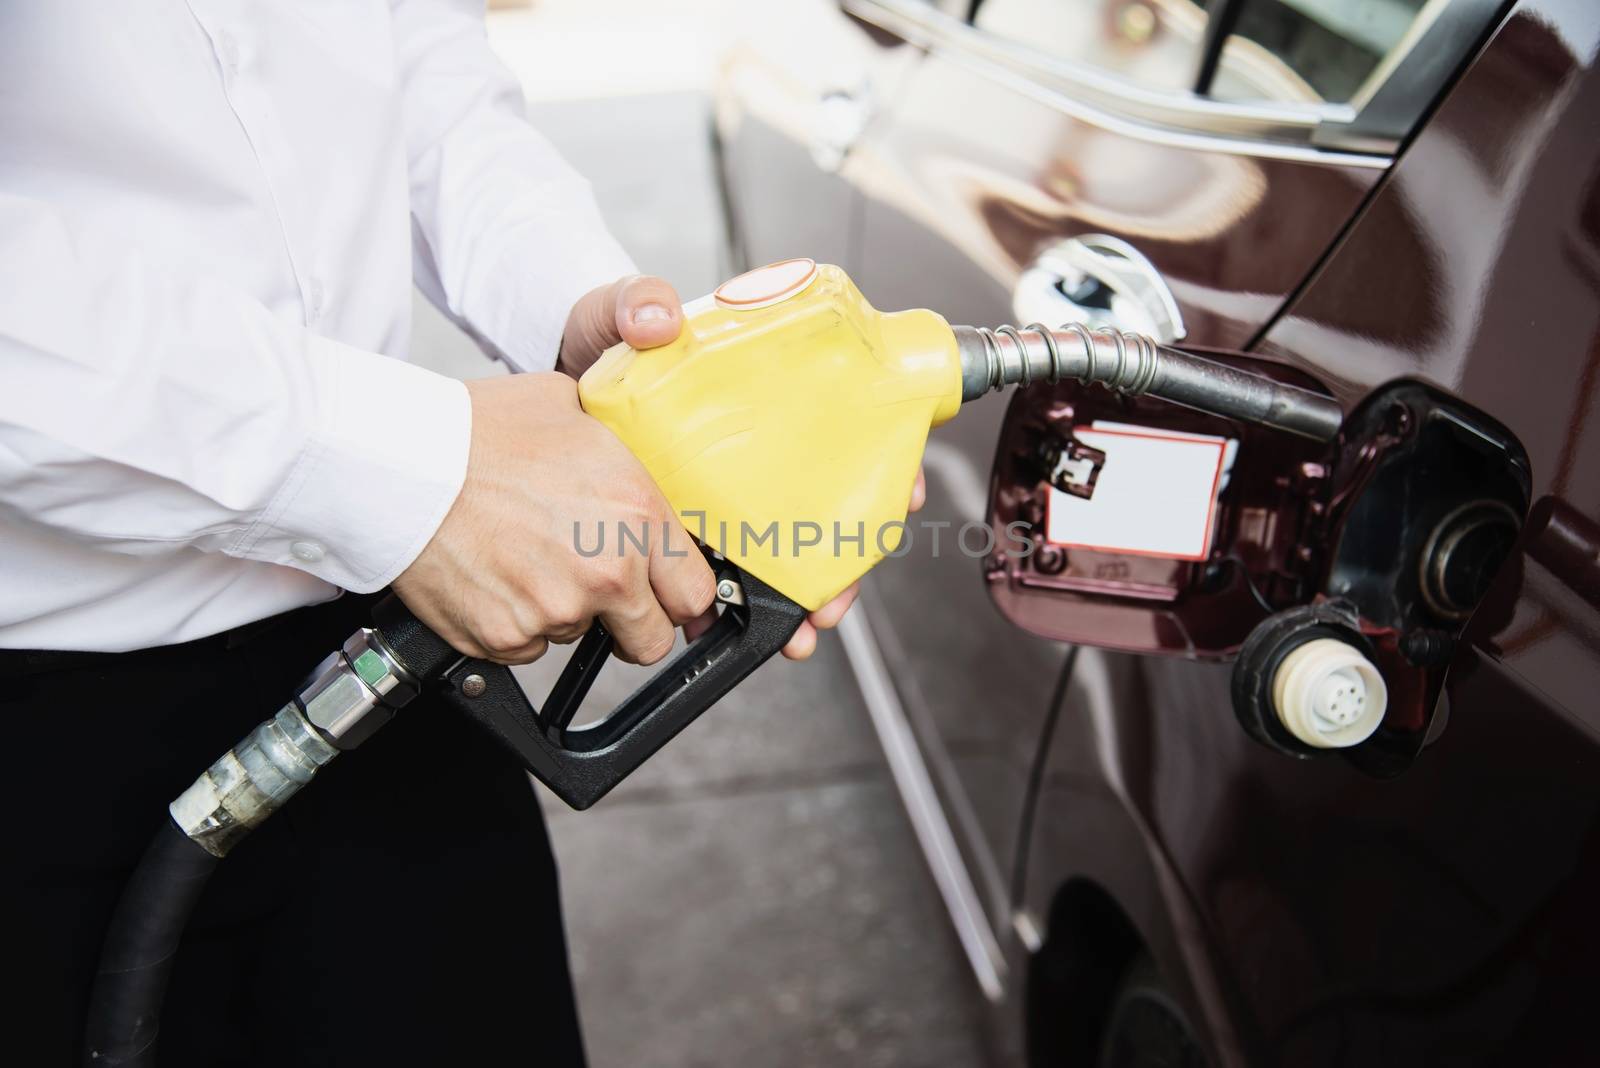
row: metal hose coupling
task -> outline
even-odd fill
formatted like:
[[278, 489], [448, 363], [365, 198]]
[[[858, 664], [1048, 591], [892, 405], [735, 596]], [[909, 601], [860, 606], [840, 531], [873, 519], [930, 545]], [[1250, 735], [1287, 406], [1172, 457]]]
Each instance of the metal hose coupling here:
[[964, 403], [1008, 385], [1052, 384], [1065, 379], [1101, 385], [1131, 396], [1152, 396], [1208, 413], [1272, 427], [1319, 441], [1333, 440], [1343, 421], [1342, 408], [1331, 398], [1162, 345], [1147, 336], [1072, 323], [1053, 330], [1035, 322], [1025, 327], [1003, 326], [996, 329], [953, 326], [961, 358]]
[[418, 684], [375, 631], [364, 627], [315, 668], [294, 699], [228, 751], [168, 806], [176, 826], [208, 852], [220, 858], [299, 791], [342, 750], [353, 748], [369, 737], [418, 694]]

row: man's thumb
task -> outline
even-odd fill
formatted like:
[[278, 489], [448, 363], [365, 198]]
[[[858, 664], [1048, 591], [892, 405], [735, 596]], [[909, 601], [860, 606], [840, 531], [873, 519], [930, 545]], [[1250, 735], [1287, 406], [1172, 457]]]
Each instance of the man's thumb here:
[[670, 343], [678, 337], [682, 327], [681, 302], [674, 288], [664, 279], [653, 276], [638, 276], [621, 282], [615, 305], [615, 326], [618, 337], [636, 349], [650, 348]]

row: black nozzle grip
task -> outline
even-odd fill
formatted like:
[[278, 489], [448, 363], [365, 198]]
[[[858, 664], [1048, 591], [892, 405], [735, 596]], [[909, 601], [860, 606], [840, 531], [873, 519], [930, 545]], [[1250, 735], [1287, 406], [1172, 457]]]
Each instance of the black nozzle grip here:
[[463, 658], [463, 654], [456, 650], [419, 620], [395, 593], [390, 592], [374, 606], [372, 612], [374, 627], [403, 666], [417, 679], [426, 682], [441, 677], [448, 668]]
[[720, 584], [730, 579], [740, 592], [737, 602], [725, 604], [716, 622], [657, 671], [655, 675], [602, 720], [574, 729], [569, 725], [612, 648], [612, 639], [598, 620], [577, 647], [541, 712], [533, 707], [507, 667], [463, 656], [419, 622], [392, 593], [374, 608], [374, 624], [396, 658], [445, 703], [477, 723], [568, 805], [579, 810], [591, 806], [674, 736], [785, 645], [806, 617], [805, 608], [719, 557], [712, 561]]

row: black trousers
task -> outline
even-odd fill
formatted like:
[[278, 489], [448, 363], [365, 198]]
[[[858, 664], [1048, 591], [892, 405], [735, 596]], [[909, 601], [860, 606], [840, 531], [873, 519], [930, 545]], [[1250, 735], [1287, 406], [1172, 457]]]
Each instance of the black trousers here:
[[[358, 750], [345, 754], [226, 858], [207, 889], [180, 952], [162, 1024], [159, 1060], [163, 1067], [242, 1065], [582, 1065], [584, 1060], [568, 970], [555, 869], [539, 807], [523, 772], [468, 724], [422, 696]], [[77, 1064], [87, 996], [105, 924], [122, 885], [171, 799], [254, 725], [280, 707], [309, 669], [365, 620], [370, 599], [348, 596], [226, 635], [132, 654], [27, 654], [0, 650], [0, 761], [8, 851], [4, 879], [7, 1063], [52, 1066]]]

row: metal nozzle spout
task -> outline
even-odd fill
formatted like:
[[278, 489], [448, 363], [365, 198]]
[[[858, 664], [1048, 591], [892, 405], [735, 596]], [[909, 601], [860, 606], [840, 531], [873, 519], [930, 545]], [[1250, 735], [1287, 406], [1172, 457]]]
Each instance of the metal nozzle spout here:
[[1150, 395], [1204, 412], [1269, 426], [1319, 441], [1333, 440], [1342, 424], [1343, 411], [1331, 398], [1158, 344], [1146, 336], [1069, 324], [1055, 331], [1036, 323], [1025, 328], [1006, 326], [995, 329], [954, 326], [962, 363], [964, 403], [1009, 384], [1053, 383], [1066, 379], [1099, 384], [1129, 395]]

